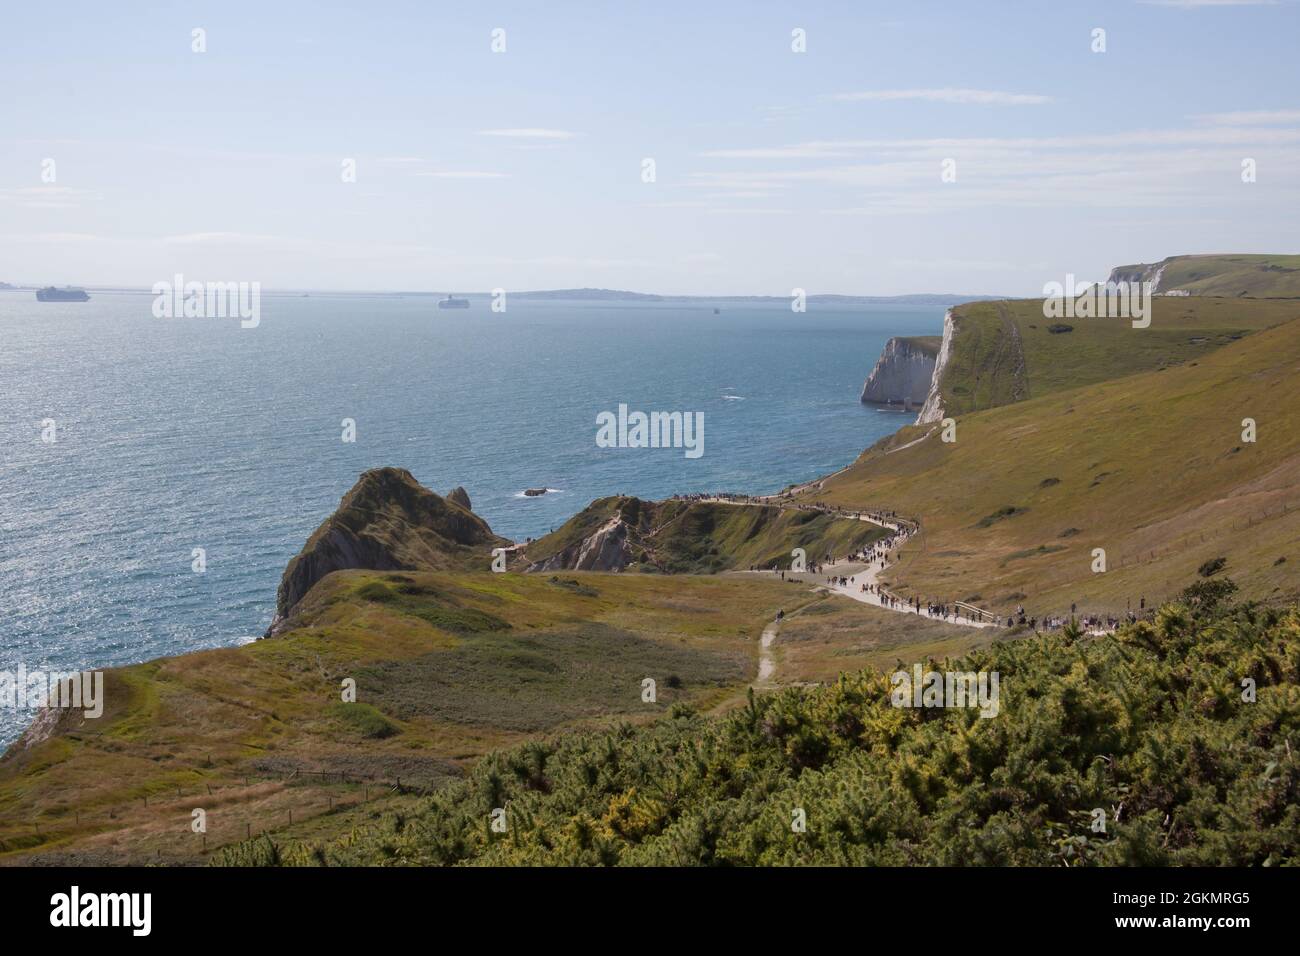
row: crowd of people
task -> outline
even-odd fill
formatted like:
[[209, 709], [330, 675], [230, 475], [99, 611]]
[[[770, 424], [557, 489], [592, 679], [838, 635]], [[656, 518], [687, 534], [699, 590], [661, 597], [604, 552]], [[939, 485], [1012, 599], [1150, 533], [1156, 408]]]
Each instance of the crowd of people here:
[[[1135, 622], [1146, 614], [1146, 597], [1139, 600], [1139, 611], [1128, 610], [1124, 615], [1088, 613], [1080, 615], [1077, 604], [1071, 604], [1069, 616], [1061, 614], [1039, 617], [1027, 614], [1023, 605], [1018, 605], [1013, 613], [1004, 619], [965, 602], [897, 596], [878, 584], [868, 581], [856, 583], [857, 574], [847, 575], [830, 574], [824, 577], [824, 582], [832, 587], [847, 588], [857, 585], [859, 593], [872, 595], [882, 607], [893, 610], [904, 610], [935, 619], [959, 623], [964, 622], [1008, 627], [1025, 626], [1032, 630], [1059, 630], [1071, 621], [1089, 633], [1112, 633], [1124, 622]], [[826, 564], [832, 566], [843, 563], [866, 564], [866, 572], [878, 568], [884, 570], [890, 553], [900, 546], [915, 532], [908, 525], [900, 525], [893, 533], [868, 547], [836, 560], [827, 554]], [[823, 569], [822, 565], [810, 565], [809, 570], [819, 574]], [[847, 516], [858, 514], [851, 512], [836, 512]]]
[[908, 519], [901, 518], [894, 510], [881, 510], [852, 511], [816, 502], [784, 503], [793, 501], [788, 492], [766, 496], [756, 496], [742, 493], [722, 492], [702, 492], [698, 493], [673, 495], [670, 500], [700, 503], [707, 502], [720, 502], [736, 504], [769, 505], [808, 512], [813, 512], [850, 520], [868, 520], [886, 527], [899, 528], [915, 528], [915, 524]]
[[[1088, 613], [1079, 616], [1077, 604], [1072, 604], [1069, 615], [1057, 614], [1041, 617], [1027, 614], [1022, 604], [1005, 619], [964, 602], [952, 602], [894, 595], [878, 584], [863, 581], [858, 592], [875, 596], [881, 606], [893, 610], [904, 610], [941, 620], [995, 625], [1010, 628], [1021, 626], [1034, 630], [1059, 630], [1072, 621], [1089, 633], [1113, 632], [1123, 623], [1149, 617], [1144, 596], [1140, 599], [1138, 611], [1128, 610], [1124, 615]], [[889, 530], [891, 534], [838, 560], [827, 552], [820, 561], [811, 559], [803, 570], [816, 575], [840, 563], [865, 564], [867, 572], [877, 567], [884, 571], [889, 555], [920, 529], [916, 523], [890, 510], [853, 511], [815, 502], [794, 502], [788, 491], [770, 497], [724, 492], [675, 495], [673, 499], [697, 502], [716, 501], [739, 504], [770, 504], [852, 520], [868, 520]], [[833, 587], [848, 588], [857, 584], [855, 575], [824, 575], [824, 582]], [[785, 576], [794, 568], [784, 568], [774, 561], [768, 569], [750, 565], [750, 571], [769, 570], [783, 580], [803, 580]]]

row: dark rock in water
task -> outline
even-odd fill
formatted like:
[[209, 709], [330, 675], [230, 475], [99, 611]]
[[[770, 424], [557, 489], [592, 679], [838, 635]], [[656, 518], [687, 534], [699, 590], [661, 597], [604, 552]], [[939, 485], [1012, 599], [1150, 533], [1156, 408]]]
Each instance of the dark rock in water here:
[[466, 491], [463, 487], [459, 486], [448, 493], [446, 500], [455, 504], [468, 511], [472, 510], [471, 501]]
[[546, 494], [548, 490], [547, 488], [531, 488], [524, 491], [524, 495], [531, 497], [540, 496]]
[[452, 503], [420, 485], [407, 470], [395, 468], [381, 468], [364, 472], [355, 486], [344, 495], [337, 510], [321, 524], [287, 566], [278, 589], [276, 615], [267, 636], [278, 632], [297, 604], [315, 584], [331, 572], [348, 569], [399, 570], [488, 569], [492, 548], [510, 546], [511, 542], [492, 533], [488, 524], [466, 507]]

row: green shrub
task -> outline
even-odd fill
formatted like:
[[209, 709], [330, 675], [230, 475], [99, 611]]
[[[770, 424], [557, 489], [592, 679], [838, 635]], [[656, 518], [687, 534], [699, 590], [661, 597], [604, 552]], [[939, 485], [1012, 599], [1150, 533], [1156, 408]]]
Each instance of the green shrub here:
[[[1300, 859], [1300, 706], [1300, 610], [1228, 604], [1224, 580], [1196, 582], [1181, 603], [1162, 606], [1153, 620], [1127, 625], [1114, 635], [1048, 634], [1001, 642], [933, 669], [1000, 673], [1000, 714], [987, 720], [971, 709], [893, 708], [888, 678], [873, 672], [844, 675], [830, 686], [756, 695], [724, 717], [704, 717], [682, 706], [652, 724], [567, 735], [487, 755], [464, 778], [423, 801], [400, 827], [388, 816], [323, 849], [289, 844], [271, 856], [233, 848], [221, 861], [259, 863], [552, 865], [1296, 865]], [[486, 821], [495, 806], [508, 809], [510, 834], [492, 834]], [[807, 812], [807, 832], [792, 832], [792, 810]], [[1090, 829], [1096, 808], [1106, 815], [1106, 833]], [[1256, 699], [1242, 699], [1245, 678], [1254, 681]]]
[[399, 733], [399, 728], [381, 712], [371, 705], [358, 702], [349, 703], [340, 701], [332, 705], [332, 714], [343, 722], [349, 730], [364, 737], [374, 739], [383, 739]]

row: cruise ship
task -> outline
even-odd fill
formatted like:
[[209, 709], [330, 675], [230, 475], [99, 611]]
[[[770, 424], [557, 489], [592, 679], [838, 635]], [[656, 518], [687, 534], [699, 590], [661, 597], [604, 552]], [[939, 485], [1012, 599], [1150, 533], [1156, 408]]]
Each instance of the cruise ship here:
[[90, 297], [84, 290], [67, 287], [60, 289], [50, 286], [36, 291], [36, 297], [38, 301], [49, 302], [61, 302], [88, 301]]
[[470, 301], [466, 298], [457, 298], [449, 294], [447, 298], [439, 301], [437, 306], [441, 309], [466, 309], [470, 307]]

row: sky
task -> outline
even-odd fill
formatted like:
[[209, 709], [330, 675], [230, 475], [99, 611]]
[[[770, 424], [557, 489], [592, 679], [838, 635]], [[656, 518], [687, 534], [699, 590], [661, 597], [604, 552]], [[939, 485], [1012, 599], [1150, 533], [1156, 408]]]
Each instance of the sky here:
[[[146, 287], [181, 272], [188, 281], [259, 281], [264, 289], [476, 291], [593, 287], [698, 295], [938, 293], [1032, 295], [1069, 274], [1102, 280], [1113, 265], [1209, 252], [1297, 252], [1300, 216], [1300, 3], [1284, 0], [813, 2], [327, 2], [40, 2], [6, 6], [0, 46], [0, 282]], [[1243, 182], [1244, 161], [1254, 160], [1254, 182]]]

